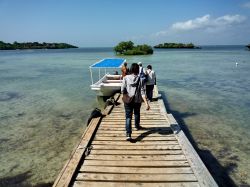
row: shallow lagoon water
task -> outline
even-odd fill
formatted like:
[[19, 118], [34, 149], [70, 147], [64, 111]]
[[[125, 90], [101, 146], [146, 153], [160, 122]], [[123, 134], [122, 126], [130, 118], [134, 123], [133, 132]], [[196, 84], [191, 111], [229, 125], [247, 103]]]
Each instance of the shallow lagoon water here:
[[[111, 48], [84, 48], [82, 49], [56, 50], [0, 51], [0, 164], [0, 184], [6, 186], [51, 185], [70, 154], [74, 146], [78, 141], [85, 128], [86, 121], [92, 109], [98, 105], [94, 93], [89, 89], [90, 82], [89, 65], [103, 58], [114, 56]], [[154, 54], [149, 56], [140, 56], [126, 57], [129, 64], [140, 61], [144, 64], [151, 64], [156, 71], [159, 88], [167, 98], [168, 109], [177, 119], [195, 141], [200, 155], [221, 186], [225, 186], [233, 183], [237, 185], [244, 184], [250, 184], [250, 164], [248, 158], [250, 151], [249, 144], [250, 130], [250, 51], [245, 50], [242, 46], [230, 46], [216, 47], [205, 47], [201, 50], [156, 50]], [[232, 183], [226, 182], [228, 176], [232, 179]], [[239, 62], [236, 68], [235, 62]]]

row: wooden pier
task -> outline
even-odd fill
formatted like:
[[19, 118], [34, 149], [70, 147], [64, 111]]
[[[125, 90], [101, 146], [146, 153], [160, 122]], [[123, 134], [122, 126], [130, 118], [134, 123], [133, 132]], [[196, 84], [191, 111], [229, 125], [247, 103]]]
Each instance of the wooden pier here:
[[[205, 166], [179, 126], [172, 115], [167, 113], [163, 102], [161, 98], [156, 101], [150, 103], [151, 110], [146, 111], [143, 103], [141, 110], [141, 122], [142, 130], [137, 131], [133, 128], [132, 136], [133, 140], [131, 143], [125, 140], [125, 114], [123, 104], [119, 94], [116, 94], [114, 98], [118, 101], [118, 105], [110, 105], [105, 109], [103, 117], [94, 118], [90, 123], [77, 146], [76, 146], [67, 162], [54, 183], [53, 187], [64, 187], [68, 186], [79, 187], [99, 186], [104, 187], [132, 187], [136, 186], [147, 187], [190, 187], [203, 186], [216, 187], [217, 185]], [[156, 88], [156, 98], [158, 92]]]

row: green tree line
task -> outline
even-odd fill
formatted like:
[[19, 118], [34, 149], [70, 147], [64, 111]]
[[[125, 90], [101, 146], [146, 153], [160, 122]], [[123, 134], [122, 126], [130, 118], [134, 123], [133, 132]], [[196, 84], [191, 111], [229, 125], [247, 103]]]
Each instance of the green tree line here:
[[12, 43], [6, 43], [2, 41], [0, 41], [0, 50], [6, 50], [23, 49], [59, 49], [74, 48], [78, 48], [78, 47], [65, 43], [48, 43], [42, 42], [44, 43], [34, 42], [25, 42], [21, 43], [17, 42], [16, 41], [11, 44]]
[[153, 54], [153, 50], [151, 46], [145, 44], [141, 45], [134, 46], [134, 43], [131, 41], [122, 41], [124, 42], [120, 42], [117, 46], [114, 47], [114, 52], [115, 50], [116, 54], [123, 55], [142, 55]]
[[153, 47], [156, 48], [198, 48], [196, 47], [195, 47], [193, 43], [183, 44], [185, 43], [162, 43], [164, 44], [159, 44]]

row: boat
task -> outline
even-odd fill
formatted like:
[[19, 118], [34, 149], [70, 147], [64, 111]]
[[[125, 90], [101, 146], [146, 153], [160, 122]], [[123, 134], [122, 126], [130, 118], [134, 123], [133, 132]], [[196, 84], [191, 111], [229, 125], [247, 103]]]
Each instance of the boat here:
[[250, 45], [249, 43], [246, 47], [250, 50]]
[[[120, 70], [122, 66], [126, 61], [126, 59], [118, 58], [105, 58], [95, 63], [89, 67], [91, 76], [91, 80], [92, 84], [90, 85], [91, 89], [91, 90], [95, 91], [97, 96], [111, 96], [115, 93], [120, 91], [122, 82], [122, 75], [117, 74]], [[94, 71], [98, 71], [99, 76], [99, 80], [96, 82], [94, 82], [94, 77], [93, 75]], [[104, 73], [103, 77], [102, 73]]]

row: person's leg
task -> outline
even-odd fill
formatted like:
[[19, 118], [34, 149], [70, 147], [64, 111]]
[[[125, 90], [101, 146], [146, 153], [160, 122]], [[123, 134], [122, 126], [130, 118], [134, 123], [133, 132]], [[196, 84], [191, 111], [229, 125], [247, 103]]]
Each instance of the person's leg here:
[[147, 99], [149, 99], [150, 93], [150, 85], [146, 85], [146, 93]]
[[141, 128], [140, 125], [140, 113], [141, 103], [135, 103], [134, 106], [134, 111], [135, 123], [135, 127], [136, 129], [140, 129]]
[[133, 108], [131, 105], [132, 104], [128, 104], [124, 103], [125, 111], [126, 122], [125, 125], [127, 138], [129, 136], [131, 136], [132, 131], [131, 127], [131, 123]]
[[153, 95], [153, 93], [154, 85], [148, 85], [149, 89], [149, 96], [148, 96], [150, 101], [152, 101]]

